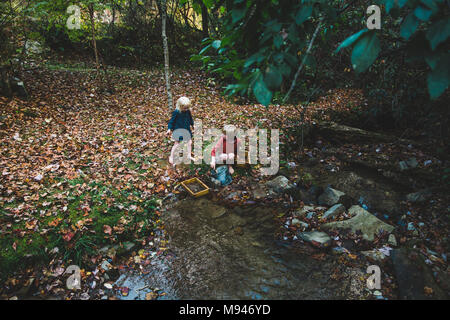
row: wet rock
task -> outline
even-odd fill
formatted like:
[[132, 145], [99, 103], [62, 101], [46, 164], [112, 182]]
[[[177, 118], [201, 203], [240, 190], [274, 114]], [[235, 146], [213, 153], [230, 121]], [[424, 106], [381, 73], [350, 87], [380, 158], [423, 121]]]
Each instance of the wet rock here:
[[345, 253], [348, 253], [349, 251], [343, 247], [339, 246], [332, 248], [332, 253], [338, 255]]
[[217, 206], [217, 209], [213, 211], [211, 215], [213, 218], [217, 218], [221, 217], [226, 214], [226, 208], [224, 207]]
[[261, 199], [266, 197], [267, 196], [267, 192], [260, 186], [257, 186], [256, 188], [252, 190], [253, 197], [256, 199]]
[[[394, 249], [391, 255], [399, 291], [399, 298], [407, 300], [440, 299], [449, 299], [445, 293], [435, 282], [431, 271], [424, 261], [424, 257], [416, 250], [407, 248], [403, 248], [399, 249]], [[431, 288], [433, 292], [431, 296], [425, 294], [425, 287]]]
[[328, 246], [331, 242], [331, 240], [332, 240], [330, 236], [324, 232], [316, 231], [311, 231], [309, 232], [303, 232], [299, 233], [299, 237], [303, 240], [307, 242], [313, 243], [315, 242], [319, 244], [324, 247]]
[[406, 162], [404, 161], [400, 161], [399, 163], [399, 167], [401, 171], [407, 170], [408, 168], [408, 166]]
[[410, 202], [423, 202], [431, 198], [432, 194], [431, 190], [427, 189], [426, 189], [413, 193], [411, 193], [406, 196], [406, 200]]
[[361, 254], [375, 261], [381, 262], [385, 260], [387, 256], [375, 248], [374, 250], [362, 251]]
[[279, 176], [269, 181], [266, 184], [270, 191], [273, 191], [277, 193], [282, 193], [292, 188], [294, 186], [292, 186], [287, 178], [283, 176]]
[[411, 168], [416, 168], [418, 166], [418, 162], [417, 162], [416, 158], [412, 157], [414, 158], [411, 158], [406, 161], [407, 165]]
[[336, 204], [326, 211], [323, 216], [324, 219], [333, 218], [337, 216], [345, 211], [345, 209], [344, 205], [340, 204]]
[[112, 267], [112, 266], [108, 261], [104, 260], [101, 265], [101, 267], [104, 271], [108, 272]]
[[307, 213], [315, 210], [315, 207], [306, 205], [301, 208], [297, 209], [293, 214], [295, 217], [299, 217], [301, 218], [307, 215]]
[[323, 225], [322, 228], [326, 230], [331, 229], [345, 229], [349, 228], [354, 232], [361, 231], [364, 239], [370, 241], [374, 241], [374, 235], [379, 233], [384, 230], [390, 233], [394, 230], [394, 227], [382, 221], [362, 208], [358, 206], [354, 205], [349, 210], [349, 214], [354, 217], [350, 219], [342, 221], [328, 223]]
[[417, 162], [416, 158], [413, 157], [405, 161], [400, 161], [399, 163], [399, 167], [401, 171], [402, 171], [415, 168], [418, 166], [418, 162]]
[[319, 196], [318, 201], [319, 204], [322, 205], [332, 206], [340, 202], [341, 197], [345, 195], [345, 193], [338, 190], [336, 190], [330, 187], [327, 187], [324, 192]]
[[293, 219], [292, 220], [292, 225], [297, 226], [299, 226], [303, 228], [304, 229], [308, 228], [309, 224], [300, 220], [296, 218], [295, 218]]
[[80, 296], [80, 300], [88, 300], [90, 299], [90, 295], [86, 292], [82, 293]]

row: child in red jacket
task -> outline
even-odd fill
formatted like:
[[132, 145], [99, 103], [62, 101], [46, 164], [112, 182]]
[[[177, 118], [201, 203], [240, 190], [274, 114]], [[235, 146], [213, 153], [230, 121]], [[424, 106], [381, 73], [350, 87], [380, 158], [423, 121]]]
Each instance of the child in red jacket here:
[[[227, 135], [223, 134], [217, 143], [212, 150], [211, 155], [211, 168], [215, 169], [216, 163], [220, 162], [221, 163], [228, 160], [233, 161], [236, 159], [238, 149], [241, 141], [235, 135], [235, 127], [230, 125], [224, 128], [226, 133], [230, 136], [234, 136], [234, 141], [227, 141]], [[231, 165], [231, 164], [228, 164], [228, 169], [230, 174], [234, 174], [234, 170]]]

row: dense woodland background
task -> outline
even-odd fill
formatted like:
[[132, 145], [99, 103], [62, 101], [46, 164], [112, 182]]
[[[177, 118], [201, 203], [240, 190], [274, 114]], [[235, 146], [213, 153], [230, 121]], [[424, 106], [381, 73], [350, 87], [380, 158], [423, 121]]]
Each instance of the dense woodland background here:
[[[423, 1], [281, 1], [167, 1], [167, 30], [171, 64], [183, 65], [188, 61], [197, 66], [202, 67], [223, 84], [226, 93], [245, 96], [265, 104], [282, 102], [292, 84], [296, 72], [304, 59], [305, 67], [294, 87], [294, 95], [289, 97], [289, 102], [297, 104], [310, 98], [314, 99], [333, 87], [351, 87], [363, 89], [370, 102], [367, 108], [354, 110], [355, 124], [363, 122], [365, 126], [382, 127], [386, 129], [403, 128], [412, 130], [427, 128], [429, 133], [438, 136], [448, 136], [447, 113], [449, 56], [448, 52], [449, 18], [449, 3], [443, 0]], [[135, 68], [146, 68], [163, 63], [160, 16], [161, 6], [158, 1], [2, 1], [1, 6], [1, 65], [11, 65], [16, 73], [23, 67], [27, 41], [39, 41], [56, 56], [87, 61], [95, 59], [94, 42], [102, 66], [131, 66]], [[367, 6], [376, 3], [382, 6], [382, 30], [366, 30]], [[70, 15], [67, 11], [68, 5], [80, 5], [82, 22], [80, 30], [69, 30], [65, 24]], [[309, 54], [305, 54], [316, 27], [318, 32]], [[335, 50], [342, 43], [341, 47], [354, 46], [354, 50]], [[362, 64], [354, 70], [355, 61]], [[356, 34], [354, 41], [348, 37]], [[95, 21], [91, 23], [91, 13]]]

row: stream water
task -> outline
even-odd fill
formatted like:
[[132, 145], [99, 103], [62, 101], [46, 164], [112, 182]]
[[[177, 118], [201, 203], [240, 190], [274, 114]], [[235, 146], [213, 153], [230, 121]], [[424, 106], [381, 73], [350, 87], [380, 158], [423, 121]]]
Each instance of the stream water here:
[[162, 215], [169, 241], [169, 254], [154, 258], [146, 274], [124, 274], [116, 281], [116, 285], [130, 288], [129, 295], [120, 299], [144, 299], [146, 290], [141, 289], [148, 287], [152, 288], [157, 287], [167, 293], [164, 299], [337, 299], [342, 298], [342, 283], [329, 279], [336, 263], [334, 255], [326, 255], [324, 260], [319, 261], [314, 259], [303, 250], [285, 242], [276, 240], [275, 234], [280, 225], [274, 218], [281, 208], [256, 206], [235, 207], [229, 208], [219, 205], [206, 197], [198, 199], [186, 199], [176, 203], [174, 207], [165, 210]]

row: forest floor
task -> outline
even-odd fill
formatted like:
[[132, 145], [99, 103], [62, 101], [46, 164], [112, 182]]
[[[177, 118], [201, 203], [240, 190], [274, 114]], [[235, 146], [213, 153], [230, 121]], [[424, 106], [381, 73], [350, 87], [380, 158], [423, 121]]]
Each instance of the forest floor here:
[[[143, 71], [115, 68], [110, 70], [111, 81], [116, 88], [113, 94], [98, 91], [100, 81], [93, 69], [71, 64], [64, 65], [46, 63], [23, 73], [30, 95], [28, 100], [0, 98], [0, 259], [1, 279], [0, 296], [5, 299], [30, 297], [74, 299], [126, 297], [130, 288], [115, 286], [115, 277], [129, 269], [144, 271], [152, 258], [169, 254], [171, 249], [164, 231], [164, 201], [178, 202], [187, 196], [179, 186], [180, 181], [197, 176], [210, 185], [208, 165], [184, 165], [175, 171], [166, 164], [172, 141], [166, 134], [170, 112], [167, 108], [163, 71], [156, 69]], [[305, 149], [300, 151], [299, 124], [301, 108], [293, 105], [264, 107], [257, 104], [224, 98], [219, 88], [201, 72], [179, 68], [172, 71], [172, 85], [174, 98], [185, 95], [193, 100], [192, 114], [195, 120], [202, 120], [203, 128], [222, 128], [224, 124], [233, 124], [240, 128], [281, 129], [280, 173], [289, 180], [289, 189], [273, 192], [267, 183], [273, 176], [260, 176], [260, 164], [236, 169], [232, 185], [218, 189], [212, 186], [212, 199], [228, 206], [270, 205], [281, 208], [273, 217], [279, 226], [273, 234], [274, 239], [296, 244], [320, 263], [333, 247], [340, 265], [357, 269], [366, 278], [365, 268], [375, 261], [384, 271], [382, 290], [360, 293], [350, 298], [400, 298], [404, 291], [431, 298], [448, 298], [450, 277], [447, 258], [449, 251], [449, 196], [444, 185], [447, 162], [430, 153], [423, 143], [369, 134], [367, 141], [352, 133], [335, 136], [330, 128], [317, 126], [319, 121], [331, 120], [329, 111], [347, 113], [367, 105], [361, 90], [336, 88], [310, 105], [306, 117], [310, 130], [305, 131]], [[325, 248], [316, 242], [302, 239], [302, 232], [320, 230], [325, 221], [341, 221], [349, 218], [347, 207], [355, 203], [394, 227], [396, 242], [388, 241], [389, 234], [381, 233], [372, 241], [363, 240], [360, 233], [330, 231], [331, 238]], [[318, 206], [317, 196], [329, 185], [350, 195], [346, 210], [327, 220], [323, 216], [329, 206]], [[74, 292], [66, 289], [66, 267], [72, 264], [81, 266], [82, 289]], [[404, 289], [412, 280], [398, 279], [398, 274], [408, 270], [414, 273], [416, 266], [421, 270], [428, 267], [430, 276]], [[410, 249], [406, 258], [390, 259], [390, 251]], [[164, 290], [154, 289], [144, 297], [151, 299], [164, 297]], [[307, 204], [315, 207], [307, 217], [297, 214]], [[336, 264], [336, 269], [329, 277], [329, 281], [340, 282], [339, 268]], [[422, 197], [406, 196], [421, 190]]]

